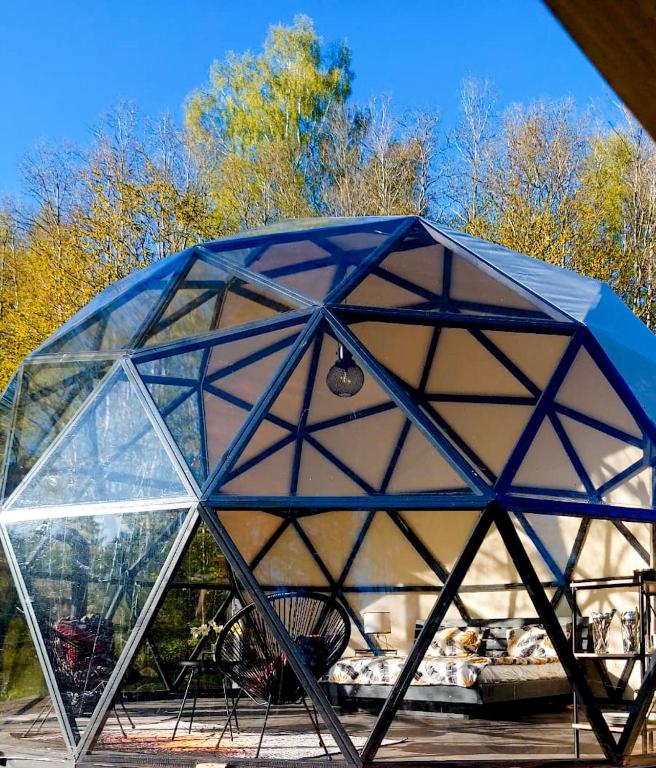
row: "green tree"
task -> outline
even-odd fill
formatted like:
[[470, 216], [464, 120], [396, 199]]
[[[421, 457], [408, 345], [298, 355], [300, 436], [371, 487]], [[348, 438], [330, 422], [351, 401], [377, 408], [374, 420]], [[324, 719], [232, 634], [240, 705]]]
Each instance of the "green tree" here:
[[201, 174], [207, 179], [214, 210], [213, 222], [216, 235], [266, 223], [279, 218], [309, 215], [318, 209], [320, 184], [317, 162], [330, 108], [345, 101], [351, 90], [350, 51], [344, 44], [325, 51], [310, 19], [299, 15], [291, 27], [275, 26], [270, 29], [262, 54], [230, 54], [224, 62], [213, 62], [208, 85], [191, 94], [186, 104], [185, 121], [189, 144], [197, 160]]

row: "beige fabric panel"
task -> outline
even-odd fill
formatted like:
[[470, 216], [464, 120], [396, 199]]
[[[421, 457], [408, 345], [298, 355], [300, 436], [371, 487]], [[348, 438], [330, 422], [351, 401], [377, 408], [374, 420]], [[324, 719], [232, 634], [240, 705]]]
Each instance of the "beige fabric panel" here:
[[610, 504], [624, 505], [630, 507], [651, 507], [654, 503], [652, 488], [653, 488], [653, 471], [649, 466], [609, 491], [603, 497], [603, 501]]
[[421, 541], [442, 566], [449, 571], [453, 568], [468, 539], [480, 517], [480, 511], [405, 511], [401, 515]]
[[643, 450], [616, 439], [606, 434], [567, 417], [561, 416], [560, 420], [576, 452], [593, 484], [597, 488], [629, 467], [643, 457]]
[[593, 579], [605, 576], [631, 576], [634, 570], [643, 569], [649, 566], [610, 521], [604, 520], [592, 520], [587, 537], [576, 567], [573, 573], [573, 579]]
[[335, 581], [339, 579], [368, 515], [365, 511], [331, 511], [306, 516], [299, 518], [299, 522]]
[[641, 436], [641, 431], [625, 405], [585, 349], [580, 349], [557, 394], [556, 401], [562, 404], [617, 428], [637, 437]]
[[[398, 408], [344, 423], [318, 432], [314, 435], [318, 442], [358, 474], [364, 480], [377, 490], [381, 487], [385, 474], [396, 449], [406, 417]], [[335, 493], [324, 483], [324, 493]]]
[[[356, 496], [365, 494], [364, 489], [357, 484], [311, 445], [306, 442], [302, 448], [297, 491], [299, 495], [318, 496], [331, 495]], [[290, 475], [293, 457], [290, 461]], [[291, 489], [288, 485], [287, 493]]]
[[439, 394], [468, 394], [526, 396], [531, 394], [498, 360], [465, 329], [444, 328], [441, 332], [426, 388], [427, 392]]
[[562, 444], [549, 420], [545, 419], [542, 423], [531, 444], [513, 480], [513, 485], [581, 491], [585, 489]]
[[581, 519], [575, 517], [533, 514], [526, 514], [527, 519], [562, 571], [565, 570], [581, 524]]
[[478, 267], [462, 257], [454, 254], [453, 257], [450, 293], [451, 298], [458, 300], [489, 304], [502, 307], [526, 310], [535, 310], [537, 305], [524, 298], [519, 292], [503, 284], [501, 275], [497, 278], [491, 277]]
[[249, 411], [232, 404], [207, 392], [203, 392], [204, 419], [208, 458], [210, 470], [218, 464], [227, 448], [234, 438], [247, 417]]
[[359, 306], [371, 306], [393, 308], [398, 308], [412, 306], [424, 300], [422, 296], [400, 287], [374, 274], [370, 274], [350, 293], [346, 300], [348, 304]]
[[313, 587], [320, 588], [329, 586], [328, 582], [296, 529], [290, 525], [275, 543], [255, 570], [254, 574], [259, 584], [275, 588], [282, 587]]
[[496, 527], [492, 526], [487, 534], [468, 571], [463, 581], [463, 586], [514, 583], [522, 581], [513, 564], [506, 547]]
[[292, 469], [294, 456], [294, 445], [290, 444], [258, 463], [248, 470], [240, 474], [221, 487], [221, 491], [228, 494], [243, 495], [288, 495], [290, 490]]
[[282, 519], [274, 515], [259, 511], [233, 510], [216, 511], [216, 514], [242, 556], [249, 565], [274, 532], [283, 523]]
[[437, 403], [433, 406], [449, 425], [476, 454], [496, 476], [500, 474], [526, 425], [533, 410], [532, 406], [523, 406], [473, 403]]
[[549, 381], [569, 342], [569, 337], [553, 335], [525, 333], [514, 333], [502, 331], [484, 331], [485, 335], [513, 362], [522, 370], [536, 386], [543, 390]]
[[417, 492], [444, 489], [463, 489], [467, 486], [464, 481], [421, 433], [417, 427], [412, 425], [409, 431], [387, 489], [389, 493]]
[[437, 296], [442, 294], [444, 258], [444, 247], [438, 244], [411, 249], [411, 251], [392, 252], [380, 263], [381, 268], [407, 280], [431, 292]]
[[401, 379], [414, 387], [418, 387], [426, 360], [428, 349], [434, 330], [431, 326], [407, 324], [372, 322], [355, 323], [349, 327], [375, 358]]
[[[279, 312], [264, 304], [242, 296], [229, 290], [224, 298], [219, 321], [219, 329], [223, 329], [244, 324], [253, 322], [275, 316]], [[255, 293], [260, 293], [257, 288]]]
[[288, 353], [294, 337], [298, 335], [298, 329], [285, 328], [267, 333], [256, 334], [239, 340], [214, 346], [210, 354], [207, 367], [207, 377], [236, 363], [261, 350], [271, 346], [284, 339], [289, 339], [289, 345], [277, 352], [272, 353], [263, 358], [220, 379], [219, 387], [239, 396], [248, 399], [243, 388], [248, 386], [248, 378], [255, 378], [256, 382], [268, 381], [272, 377], [283, 358]]
[[388, 515], [384, 512], [377, 512], [371, 524], [345, 581], [345, 586], [378, 585], [405, 586], [411, 585], [418, 586], [425, 585], [438, 586], [440, 582], [427, 563], [421, 558]]

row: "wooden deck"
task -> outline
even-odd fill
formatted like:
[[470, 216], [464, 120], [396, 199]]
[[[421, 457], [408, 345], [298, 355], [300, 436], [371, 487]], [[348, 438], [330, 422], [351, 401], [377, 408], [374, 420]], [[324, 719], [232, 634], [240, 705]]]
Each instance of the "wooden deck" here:
[[[413, 711], [399, 711], [375, 762], [400, 763], [443, 761], [473, 765], [485, 761], [507, 761], [510, 766], [528, 760], [546, 766], [552, 761], [574, 761], [571, 711], [564, 709], [557, 712], [504, 715], [501, 711], [496, 720]], [[200, 698], [192, 724], [190, 704], [183, 715], [175, 741], [171, 740], [180, 700], [172, 698], [151, 702], [130, 702], [126, 706], [134, 727], [120, 708], [109, 717], [93, 752], [84, 759], [86, 764], [145, 765], [176, 765], [193, 768], [199, 763], [230, 763], [243, 760], [254, 762], [264, 710], [249, 703], [239, 707], [239, 734], [226, 735], [217, 750], [217, 740], [226, 721], [224, 700]], [[329, 762], [303, 707], [273, 709], [263, 741], [260, 759], [284, 762], [303, 759], [318, 763]], [[48, 747], [56, 747], [57, 724], [51, 715], [39, 729], [26, 734], [34, 714], [25, 712], [15, 721], [6, 720], [0, 729], [2, 733], [0, 748], [5, 755], [24, 754], [37, 750], [43, 755]], [[357, 712], [340, 714], [340, 720], [358, 748], [362, 747], [374, 724], [375, 714]], [[582, 734], [582, 756], [584, 764], [602, 763], [602, 755], [590, 733]], [[326, 728], [320, 730], [332, 763], [341, 760], [335, 742]], [[656, 765], [656, 754], [646, 760]], [[636, 757], [641, 751], [640, 740], [636, 748]]]

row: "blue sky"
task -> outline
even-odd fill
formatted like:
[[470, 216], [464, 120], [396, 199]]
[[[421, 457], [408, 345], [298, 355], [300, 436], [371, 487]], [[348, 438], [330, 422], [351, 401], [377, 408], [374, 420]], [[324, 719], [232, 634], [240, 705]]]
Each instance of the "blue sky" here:
[[0, 194], [18, 190], [20, 159], [40, 140], [87, 142], [90, 128], [102, 113], [120, 100], [133, 100], [145, 114], [157, 115], [167, 110], [179, 118], [186, 93], [206, 80], [210, 62], [231, 50], [259, 49], [270, 23], [290, 22], [298, 12], [311, 16], [325, 41], [345, 39], [353, 50], [354, 98], [363, 101], [376, 94], [390, 93], [398, 107], [439, 108], [447, 124], [456, 121], [458, 84], [467, 75], [493, 80], [501, 104], [572, 95], [581, 107], [593, 102], [608, 115], [616, 97], [539, 0], [57, 0], [5, 3], [2, 14], [2, 42], [0, 50]]

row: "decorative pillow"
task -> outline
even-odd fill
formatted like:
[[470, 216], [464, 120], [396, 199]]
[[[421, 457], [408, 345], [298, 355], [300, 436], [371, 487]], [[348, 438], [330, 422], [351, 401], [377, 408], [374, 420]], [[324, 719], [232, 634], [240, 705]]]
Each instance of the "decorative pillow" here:
[[519, 658], [557, 658], [557, 655], [549, 638], [545, 629], [540, 626], [529, 626], [519, 629], [507, 629], [507, 650], [510, 657]]
[[480, 647], [484, 637], [484, 631], [471, 627], [467, 627], [463, 629], [456, 627], [439, 629], [434, 636], [428, 649], [427, 656], [463, 657], [478, 653]]

